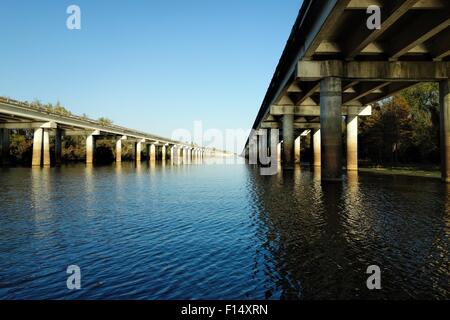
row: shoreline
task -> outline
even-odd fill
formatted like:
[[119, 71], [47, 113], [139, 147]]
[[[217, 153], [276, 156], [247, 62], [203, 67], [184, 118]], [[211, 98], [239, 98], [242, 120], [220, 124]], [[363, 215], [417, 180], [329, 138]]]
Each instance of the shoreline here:
[[435, 168], [431, 168], [427, 169], [423, 168], [410, 166], [411, 167], [360, 167], [359, 170], [360, 172], [378, 174], [382, 175], [401, 176], [419, 177], [437, 179], [441, 179], [441, 174], [439, 170]]

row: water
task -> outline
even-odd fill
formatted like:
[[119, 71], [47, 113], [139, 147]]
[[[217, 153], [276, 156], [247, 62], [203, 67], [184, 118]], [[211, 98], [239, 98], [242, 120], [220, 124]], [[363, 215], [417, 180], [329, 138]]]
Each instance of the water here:
[[[403, 299], [407, 298], [450, 299], [449, 241], [450, 227], [450, 188], [434, 179], [382, 176], [366, 174], [352, 175], [341, 184], [322, 186], [316, 174], [304, 168], [271, 177], [260, 176], [257, 169], [244, 164], [199, 166], [138, 166], [125, 163], [119, 166], [88, 168], [81, 164], [49, 169], [12, 168], [0, 170], [0, 299], [352, 299]], [[366, 270], [369, 265], [378, 265], [382, 270], [382, 291], [368, 291]], [[66, 268], [74, 264], [80, 266], [82, 274], [82, 290], [68, 291]]]

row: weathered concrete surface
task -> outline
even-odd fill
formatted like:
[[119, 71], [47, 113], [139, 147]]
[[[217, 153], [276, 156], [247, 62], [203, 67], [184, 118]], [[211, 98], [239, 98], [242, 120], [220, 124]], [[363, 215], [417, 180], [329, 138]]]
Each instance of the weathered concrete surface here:
[[312, 136], [313, 150], [313, 166], [316, 167], [321, 167], [321, 131], [320, 129], [316, 129], [311, 132]]
[[135, 146], [136, 152], [135, 159], [137, 163], [140, 163], [142, 160], [142, 143], [143, 142], [140, 141], [136, 142]]
[[149, 144], [149, 151], [148, 155], [149, 157], [149, 161], [153, 161], [152, 162], [156, 161], [156, 146], [155, 144], [151, 144], [150, 146]]
[[358, 115], [350, 115], [346, 117], [347, 125], [347, 171], [358, 171]]
[[41, 128], [36, 128], [34, 131], [33, 141], [33, 145], [32, 166], [34, 167], [41, 166], [42, 162], [42, 149], [43, 133], [43, 129]]
[[300, 164], [301, 162], [301, 136], [299, 136], [295, 141], [295, 162], [296, 164]]
[[50, 148], [49, 129], [43, 129], [43, 166], [47, 167], [51, 165]]
[[87, 136], [86, 141], [86, 163], [88, 164], [92, 164], [94, 163], [96, 144], [96, 139], [95, 135], [91, 134], [92, 135]]
[[60, 129], [56, 129], [55, 132], [55, 161], [56, 165], [61, 165], [62, 161], [62, 130]]
[[440, 81], [440, 103], [441, 125], [441, 162], [442, 180], [445, 182], [450, 183], [450, 80]]
[[9, 129], [3, 128], [1, 129], [0, 130], [0, 164], [5, 165], [9, 164], [9, 154], [10, 142]]
[[121, 163], [122, 161], [122, 138], [116, 140], [116, 146], [115, 159], [117, 163]]
[[283, 144], [282, 163], [283, 169], [289, 170], [294, 168], [295, 160], [295, 152], [294, 129], [294, 115], [291, 114], [287, 114], [282, 117], [283, 135]]
[[322, 181], [342, 181], [342, 120], [341, 116], [342, 94], [342, 84], [340, 78], [330, 77], [331, 78], [326, 78], [321, 81], [320, 97], [321, 115], [320, 119], [321, 123], [321, 137], [322, 159], [321, 163]]

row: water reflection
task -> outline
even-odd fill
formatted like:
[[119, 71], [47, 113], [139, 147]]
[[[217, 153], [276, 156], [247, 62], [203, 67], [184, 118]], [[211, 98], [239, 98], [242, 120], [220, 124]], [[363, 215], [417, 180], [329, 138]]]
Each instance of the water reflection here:
[[[448, 259], [449, 249], [448, 234], [448, 206], [445, 210], [439, 209], [439, 205], [428, 206], [430, 200], [423, 202], [428, 197], [434, 198], [433, 189], [440, 190], [441, 184], [428, 180], [422, 187], [432, 192], [414, 192], [410, 186], [413, 181], [384, 178], [373, 180], [367, 177], [361, 178], [356, 172], [350, 173], [344, 183], [322, 184], [317, 181], [315, 172], [303, 171], [299, 168], [271, 178], [261, 177], [249, 166], [251, 189], [257, 189], [249, 194], [258, 208], [261, 227], [257, 234], [263, 242], [264, 255], [271, 258], [265, 263], [266, 274], [270, 275], [272, 287], [267, 292], [268, 297], [291, 299], [306, 298], [344, 299], [349, 298], [373, 298], [448, 297], [448, 284], [443, 283], [449, 280]], [[369, 292], [366, 287], [366, 268], [374, 264], [379, 265], [384, 272], [385, 286], [382, 292]], [[427, 271], [441, 281], [438, 286], [424, 279], [418, 280], [416, 274], [419, 268]], [[435, 247], [425, 246], [435, 236], [441, 245]], [[447, 226], [446, 232], [439, 234], [436, 228], [440, 223]], [[433, 221], [445, 211], [444, 221]], [[429, 257], [428, 250], [434, 251], [435, 260]]]
[[[450, 222], [450, 188], [434, 180], [403, 177], [399, 178], [350, 173], [342, 183], [321, 184], [319, 170], [298, 167], [291, 171], [280, 171], [274, 176], [261, 176], [259, 167], [244, 165], [181, 165], [169, 162], [120, 163], [103, 167], [79, 165], [32, 170], [24, 168], [3, 170], [0, 176], [1, 194], [0, 210], [2, 222], [0, 237], [0, 298], [165, 299], [262, 299], [439, 298], [448, 299], [450, 274], [448, 266]], [[74, 263], [82, 265], [85, 271], [86, 290], [69, 294], [65, 288], [65, 266]], [[366, 268], [374, 264], [381, 266], [383, 291], [369, 292], [366, 287]]]

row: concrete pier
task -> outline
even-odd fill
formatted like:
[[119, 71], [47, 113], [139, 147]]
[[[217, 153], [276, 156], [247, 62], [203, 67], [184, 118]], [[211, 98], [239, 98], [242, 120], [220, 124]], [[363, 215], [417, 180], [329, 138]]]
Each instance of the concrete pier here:
[[296, 164], [300, 164], [301, 162], [301, 136], [300, 136], [296, 138], [295, 143], [295, 162]]
[[319, 129], [315, 129], [311, 131], [312, 136], [312, 140], [313, 156], [313, 166], [316, 167], [320, 168], [321, 166], [321, 130]]
[[166, 151], [167, 153], [167, 146], [163, 145], [161, 148], [161, 161], [165, 162], [167, 158]]
[[96, 139], [95, 135], [91, 134], [92, 135], [87, 136], [86, 141], [86, 164], [92, 164], [94, 163], [95, 155], [96, 143]]
[[349, 114], [346, 118], [347, 144], [347, 171], [358, 171], [358, 116]]
[[320, 118], [322, 158], [322, 168], [321, 173], [322, 177], [322, 181], [342, 181], [342, 93], [342, 86], [341, 79], [337, 77], [327, 77], [320, 81]]
[[35, 167], [40, 167], [42, 163], [42, 149], [43, 133], [43, 129], [41, 128], [37, 128], [34, 130], [33, 143], [32, 166]]
[[135, 160], [138, 164], [139, 163], [142, 161], [142, 143], [143, 142], [139, 141], [135, 143], [135, 151], [136, 149]]
[[43, 166], [47, 167], [51, 166], [50, 148], [49, 129], [43, 129], [43, 145], [42, 149], [43, 155]]
[[61, 165], [62, 161], [62, 130], [60, 129], [56, 129], [55, 132], [55, 164], [57, 165]]
[[289, 170], [294, 168], [295, 158], [294, 154], [295, 154], [294, 128], [294, 114], [286, 114], [282, 116], [283, 138], [283, 142], [282, 163], [283, 169]]
[[3, 165], [7, 165], [9, 162], [9, 155], [10, 141], [9, 130], [7, 129], [0, 129], [0, 163]]
[[155, 162], [156, 160], [156, 146], [155, 144], [151, 144], [150, 146], [149, 144], [149, 154], [148, 152], [149, 161]]
[[441, 127], [440, 131], [441, 135], [441, 162], [442, 180], [447, 183], [450, 183], [450, 80], [440, 81], [440, 117]]
[[116, 140], [116, 148], [115, 159], [117, 163], [121, 163], [122, 161], [122, 138], [120, 138]]

